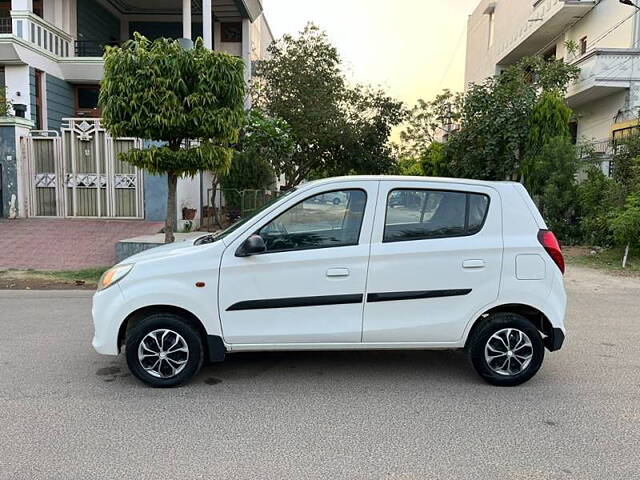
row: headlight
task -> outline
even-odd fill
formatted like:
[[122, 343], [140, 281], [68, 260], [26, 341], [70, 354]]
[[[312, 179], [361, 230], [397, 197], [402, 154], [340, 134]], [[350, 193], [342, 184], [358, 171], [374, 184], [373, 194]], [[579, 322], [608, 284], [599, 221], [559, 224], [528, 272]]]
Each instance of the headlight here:
[[133, 264], [127, 264], [123, 265], [118, 265], [113, 267], [105, 272], [101, 277], [98, 283], [98, 291], [107, 288], [112, 285], [116, 283], [124, 277], [130, 272], [133, 267]]

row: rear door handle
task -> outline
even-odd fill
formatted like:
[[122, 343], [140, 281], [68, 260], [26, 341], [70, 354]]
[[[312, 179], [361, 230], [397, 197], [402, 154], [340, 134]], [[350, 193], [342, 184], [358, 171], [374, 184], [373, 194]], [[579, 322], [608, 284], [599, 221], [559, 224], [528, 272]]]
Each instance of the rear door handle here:
[[485, 266], [485, 261], [481, 259], [471, 259], [467, 260], [464, 260], [462, 264], [463, 268], [468, 269], [473, 269], [484, 268]]
[[326, 272], [326, 276], [329, 277], [344, 277], [349, 276], [350, 271], [346, 268], [329, 268]]

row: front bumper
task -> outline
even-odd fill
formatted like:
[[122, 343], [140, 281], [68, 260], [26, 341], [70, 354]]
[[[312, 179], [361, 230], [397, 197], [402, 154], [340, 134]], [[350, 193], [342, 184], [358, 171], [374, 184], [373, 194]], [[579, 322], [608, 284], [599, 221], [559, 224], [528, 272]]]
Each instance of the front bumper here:
[[92, 308], [92, 315], [94, 326], [94, 336], [92, 342], [92, 346], [98, 353], [106, 355], [118, 355], [119, 351], [118, 346], [118, 335], [120, 324], [115, 313], [119, 311], [121, 306], [124, 301], [124, 297], [118, 284], [116, 284], [104, 290], [94, 293]]

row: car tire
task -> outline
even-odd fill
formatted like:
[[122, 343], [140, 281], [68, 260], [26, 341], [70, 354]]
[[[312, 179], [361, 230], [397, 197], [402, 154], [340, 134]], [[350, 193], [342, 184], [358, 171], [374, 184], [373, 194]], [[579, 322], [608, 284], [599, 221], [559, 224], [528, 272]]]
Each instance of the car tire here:
[[502, 386], [517, 386], [531, 379], [537, 372], [541, 366], [544, 358], [544, 344], [541, 334], [531, 322], [520, 315], [513, 313], [495, 313], [481, 320], [481, 324], [475, 329], [468, 343], [468, 350], [470, 361], [477, 372], [484, 380], [493, 385]]
[[127, 331], [125, 353], [128, 366], [132, 374], [147, 385], [157, 388], [168, 388], [180, 386], [192, 378], [200, 369], [203, 363], [204, 355], [203, 341], [200, 334], [180, 316], [168, 313], [149, 315], [135, 324], [132, 328]]

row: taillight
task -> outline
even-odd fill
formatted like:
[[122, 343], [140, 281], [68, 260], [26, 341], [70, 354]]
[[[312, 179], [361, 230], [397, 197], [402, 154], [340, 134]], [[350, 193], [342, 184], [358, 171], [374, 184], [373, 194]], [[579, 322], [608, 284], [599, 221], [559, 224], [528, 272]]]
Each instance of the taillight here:
[[563, 255], [561, 249], [560, 245], [554, 233], [548, 230], [540, 230], [538, 233], [538, 239], [540, 243], [547, 252], [563, 274], [564, 274], [565, 270], [565, 264]]

